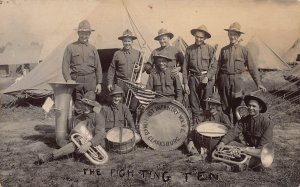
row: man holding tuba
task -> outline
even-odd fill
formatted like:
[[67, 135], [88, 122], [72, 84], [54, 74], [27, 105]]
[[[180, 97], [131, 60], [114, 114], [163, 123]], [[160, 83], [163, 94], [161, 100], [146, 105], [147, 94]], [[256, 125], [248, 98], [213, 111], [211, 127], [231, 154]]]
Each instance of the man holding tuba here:
[[[220, 143], [216, 146], [216, 151], [220, 152], [226, 148], [226, 144], [236, 145], [243, 146], [255, 147], [255, 149], [261, 149], [267, 144], [272, 143], [273, 133], [273, 125], [271, 121], [268, 116], [263, 114], [267, 111], [267, 106], [265, 102], [261, 99], [257, 97], [248, 95], [244, 97], [244, 101], [248, 108], [248, 115], [241, 118], [233, 128], [228, 131], [226, 135], [222, 138]], [[252, 157], [252, 162], [250, 162], [248, 166], [254, 170], [261, 170], [261, 161], [254, 157]], [[247, 145], [240, 144], [232, 141], [238, 137], [241, 132]]]
[[[77, 124], [72, 130], [70, 134], [71, 135], [75, 133], [79, 134], [83, 137], [89, 141], [82, 144], [78, 149], [78, 153], [84, 154], [93, 146], [99, 146], [99, 145], [103, 148], [105, 147], [105, 143], [104, 139], [105, 135], [105, 128], [103, 123], [98, 119], [102, 118], [100, 117], [101, 105], [95, 101], [95, 95], [94, 91], [88, 91], [84, 96], [80, 103], [81, 104], [80, 108], [84, 113], [76, 118]], [[59, 149], [53, 151], [53, 152], [46, 154], [39, 154], [37, 164], [41, 164], [61, 157], [72, 153], [77, 150], [76, 144], [71, 141], [69, 143]], [[101, 162], [106, 162], [108, 158], [104, 150], [102, 156], [106, 159]]]
[[80, 114], [84, 111], [80, 111], [80, 101], [83, 97], [84, 94], [90, 91], [95, 91], [98, 95], [101, 91], [102, 75], [102, 69], [99, 56], [96, 48], [88, 42], [90, 36], [92, 31], [90, 24], [87, 20], [83, 20], [83, 21], [79, 23], [78, 29], [76, 29], [78, 36], [78, 40], [68, 45], [65, 50], [63, 58], [62, 67], [62, 73], [64, 78], [67, 83], [81, 83], [75, 87], [74, 93], [75, 109], [76, 114]]

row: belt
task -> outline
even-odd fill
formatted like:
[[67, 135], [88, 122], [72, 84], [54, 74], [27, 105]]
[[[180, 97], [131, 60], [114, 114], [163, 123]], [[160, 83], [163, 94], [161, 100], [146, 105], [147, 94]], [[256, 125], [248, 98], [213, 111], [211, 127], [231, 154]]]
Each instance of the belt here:
[[77, 76], [85, 76], [93, 74], [95, 74], [95, 72], [92, 72], [88, 73], [84, 73], [86, 74], [78, 73], [73, 73]]
[[189, 75], [196, 76], [201, 76], [207, 74], [208, 71], [202, 71], [200, 72], [189, 72]]
[[232, 75], [242, 74], [242, 72], [229, 72], [222, 71], [219, 73], [223, 74]]

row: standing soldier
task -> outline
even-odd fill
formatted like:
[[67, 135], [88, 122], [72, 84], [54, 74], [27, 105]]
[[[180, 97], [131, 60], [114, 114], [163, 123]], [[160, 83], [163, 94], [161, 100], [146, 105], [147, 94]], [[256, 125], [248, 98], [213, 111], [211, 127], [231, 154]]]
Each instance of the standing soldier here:
[[237, 120], [235, 115], [235, 111], [237, 107], [241, 104], [243, 100], [242, 96], [244, 95], [244, 88], [242, 78], [242, 74], [246, 65], [250, 73], [258, 88], [266, 92], [266, 88], [261, 84], [259, 73], [255, 65], [252, 57], [250, 53], [247, 48], [239, 44], [239, 38], [241, 34], [245, 34], [241, 30], [241, 25], [237, 22], [232, 23], [229, 28], [224, 30], [228, 31], [228, 36], [231, 43], [221, 49], [218, 64], [218, 72], [217, 83], [220, 96], [224, 112], [231, 120], [234, 124]]
[[[122, 41], [123, 45], [123, 48], [115, 52], [113, 59], [110, 65], [108, 72], [108, 89], [111, 93], [113, 85], [113, 84], [117, 84], [125, 91], [125, 95], [128, 91], [127, 87], [123, 81], [118, 81], [117, 78], [133, 82], [135, 82], [142, 62], [142, 56], [141, 52], [132, 48], [133, 40], [137, 39], [137, 37], [133, 35], [131, 31], [127, 29], [127, 30], [124, 31], [122, 36], [118, 37], [118, 39]], [[138, 101], [133, 97], [129, 106], [129, 107], [132, 113], [136, 110]]]
[[190, 103], [191, 111], [192, 111], [193, 125], [195, 125], [203, 121], [201, 117], [201, 112], [205, 112], [207, 109], [206, 103], [204, 100], [208, 98], [212, 95], [213, 84], [213, 80], [217, 69], [217, 65], [215, 55], [215, 49], [209, 45], [204, 42], [207, 39], [212, 38], [206, 27], [203, 25], [199, 27], [191, 30], [191, 34], [195, 37], [195, 43], [186, 48], [185, 60], [183, 66], [183, 80], [184, 88], [185, 92], [189, 94]]
[[64, 79], [69, 83], [81, 83], [75, 89], [74, 93], [75, 97], [75, 110], [77, 114], [82, 113], [78, 106], [80, 106], [79, 102], [83, 97], [83, 95], [89, 91], [96, 92], [98, 95], [101, 91], [102, 75], [102, 70], [99, 56], [96, 48], [92, 45], [87, 42], [93, 29], [91, 29], [90, 24], [87, 20], [83, 20], [83, 21], [79, 23], [78, 29], [76, 29], [79, 37], [77, 41], [70, 44], [66, 47], [63, 58], [62, 67], [62, 71]]
[[184, 57], [181, 51], [175, 47], [170, 45], [170, 40], [174, 37], [173, 33], [167, 31], [167, 30], [163, 28], [158, 31], [158, 36], [155, 37], [154, 40], [158, 40], [161, 46], [153, 51], [152, 52], [147, 63], [145, 65], [144, 71], [145, 70], [149, 75], [154, 65], [154, 56], [160, 54], [164, 54], [170, 58], [171, 58], [172, 61], [168, 63], [168, 68], [171, 68], [172, 70], [172, 74], [175, 75], [176, 75], [181, 71], [184, 59]]

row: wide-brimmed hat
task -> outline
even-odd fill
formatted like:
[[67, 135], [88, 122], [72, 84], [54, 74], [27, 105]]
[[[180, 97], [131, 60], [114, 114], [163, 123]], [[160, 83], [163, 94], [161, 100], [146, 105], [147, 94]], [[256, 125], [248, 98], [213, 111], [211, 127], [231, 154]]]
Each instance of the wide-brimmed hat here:
[[267, 110], [267, 106], [265, 102], [261, 99], [257, 97], [251, 95], [247, 95], [244, 97], [244, 101], [247, 106], [248, 106], [250, 100], [254, 100], [258, 102], [261, 108], [260, 113], [265, 113]]
[[96, 95], [94, 91], [88, 91], [85, 95], [84, 93], [83, 99], [82, 97], [81, 101], [86, 104], [94, 107], [99, 106], [97, 107], [101, 106], [96, 100], [95, 102]]
[[124, 94], [124, 92], [121, 87], [120, 87], [116, 85], [114, 85], [112, 92], [109, 94], [112, 96], [118, 94]]
[[133, 40], [137, 39], [137, 37], [133, 35], [133, 33], [128, 29], [126, 29], [123, 33], [123, 35], [117, 38], [120, 40], [123, 40], [125, 38], [131, 38]]
[[229, 28], [230, 29], [223, 29], [226, 31], [232, 31], [242, 34], [243, 34], [245, 33], [241, 31], [241, 25], [237, 22], [235, 22], [231, 24]]
[[159, 58], [163, 58], [166, 59], [168, 62], [171, 61], [173, 60], [166, 55], [162, 54], [155, 54], [153, 57], [154, 61], [157, 61], [155, 60]]
[[198, 31], [203, 32], [205, 33], [207, 38], [211, 38], [211, 35], [208, 31], [205, 25], [202, 25], [197, 28], [191, 30], [191, 34], [194, 35], [196, 35], [194, 34]]
[[168, 31], [167, 30], [167, 29], [162, 28], [158, 31], [158, 35], [153, 39], [155, 40], [159, 40], [160, 37], [164, 35], [170, 36], [169, 37], [171, 40], [174, 36], [173, 33], [172, 33]]
[[80, 22], [77, 29], [74, 30], [79, 31], [87, 31], [88, 32], [95, 31], [93, 28], [92, 30], [89, 22], [90, 21], [84, 20]]
[[216, 104], [221, 105], [220, 98], [219, 94], [215, 93], [212, 95], [212, 96], [204, 100], [205, 101], [207, 102]]

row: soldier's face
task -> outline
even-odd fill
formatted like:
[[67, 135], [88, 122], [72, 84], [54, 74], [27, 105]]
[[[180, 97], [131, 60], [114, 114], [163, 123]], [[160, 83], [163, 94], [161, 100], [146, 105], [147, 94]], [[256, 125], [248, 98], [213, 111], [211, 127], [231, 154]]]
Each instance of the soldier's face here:
[[165, 70], [167, 67], [167, 60], [163, 58], [159, 58], [155, 60], [157, 61], [156, 62], [158, 66], [161, 70]]
[[89, 39], [91, 32], [89, 31], [78, 31], [79, 41], [81, 43], [87, 43]]
[[195, 43], [198, 45], [199, 45], [203, 44], [205, 39], [206, 39], [206, 34], [204, 32], [198, 31], [194, 34], [195, 39]]
[[230, 42], [230, 43], [235, 44], [237, 43], [240, 36], [240, 34], [236, 32], [232, 31], [228, 31], [228, 35]]
[[120, 102], [121, 104], [122, 98], [122, 94], [116, 94], [112, 96], [112, 99], [113, 105], [117, 106]]
[[125, 38], [122, 40], [123, 46], [124, 49], [128, 50], [132, 48], [133, 40], [130, 38]]
[[218, 109], [219, 105], [217, 105], [219, 104], [209, 103], [209, 109], [211, 114], [214, 115], [218, 112]]
[[260, 112], [261, 108], [259, 104], [256, 100], [250, 100], [247, 106], [248, 107], [249, 115], [254, 116], [258, 115]]
[[160, 37], [159, 40], [158, 40], [161, 46], [161, 47], [165, 47], [169, 45], [170, 38], [168, 37], [170, 36], [164, 35]]

